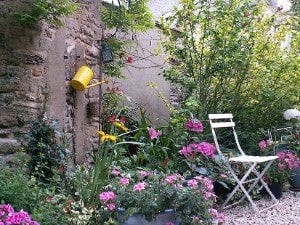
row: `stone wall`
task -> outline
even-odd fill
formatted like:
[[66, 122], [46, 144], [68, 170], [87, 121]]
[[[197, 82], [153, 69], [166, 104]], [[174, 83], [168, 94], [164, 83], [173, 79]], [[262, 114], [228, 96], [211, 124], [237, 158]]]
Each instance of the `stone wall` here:
[[[26, 135], [30, 128], [30, 123], [39, 115], [44, 112], [48, 118], [58, 119], [69, 140], [71, 151], [75, 152], [75, 162], [80, 163], [84, 161], [87, 152], [97, 145], [98, 138], [96, 134], [98, 127], [98, 117], [87, 117], [87, 106], [91, 99], [98, 100], [99, 86], [82, 92], [76, 91], [70, 87], [70, 81], [81, 65], [88, 64], [95, 72], [97, 79], [99, 68], [99, 48], [97, 41], [101, 35], [99, 5], [99, 0], [83, 0], [81, 9], [71, 17], [65, 19], [63, 28], [58, 28], [48, 25], [42, 21], [34, 27], [26, 27], [16, 24], [14, 20], [6, 18], [0, 20], [0, 147], [0, 161], [13, 161], [13, 156], [19, 149], [26, 139]], [[0, 0], [0, 15], [6, 15], [14, 11], [10, 0]], [[22, 4], [26, 5], [28, 1], [14, 1], [15, 5]]]

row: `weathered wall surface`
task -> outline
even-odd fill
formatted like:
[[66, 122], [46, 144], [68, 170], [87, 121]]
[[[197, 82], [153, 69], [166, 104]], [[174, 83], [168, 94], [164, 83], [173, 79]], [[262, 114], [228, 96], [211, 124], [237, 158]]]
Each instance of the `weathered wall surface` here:
[[[71, 151], [75, 151], [76, 162], [83, 162], [86, 154], [98, 140], [96, 133], [98, 126], [97, 118], [88, 117], [86, 108], [90, 98], [98, 98], [98, 88], [95, 90], [79, 92], [70, 87], [70, 81], [79, 67], [84, 64], [88, 64], [96, 73], [95, 79], [99, 70], [99, 53], [97, 41], [101, 35], [99, 15], [99, 0], [84, 0], [81, 10], [73, 16], [65, 20], [65, 27], [58, 29], [42, 22], [31, 28], [18, 25], [11, 19], [1, 19], [0, 24], [0, 147], [0, 161], [11, 161], [15, 152], [19, 150], [25, 134], [29, 131], [31, 122], [42, 112], [46, 112], [47, 117], [59, 120], [69, 140]], [[6, 15], [13, 10], [9, 0], [0, 0], [0, 13]], [[26, 1], [14, 1], [14, 4], [26, 4]]]

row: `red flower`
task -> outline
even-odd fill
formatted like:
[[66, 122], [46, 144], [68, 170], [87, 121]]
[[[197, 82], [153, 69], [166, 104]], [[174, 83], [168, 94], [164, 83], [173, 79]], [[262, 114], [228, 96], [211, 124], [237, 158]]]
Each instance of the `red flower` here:
[[130, 65], [133, 61], [133, 57], [129, 56], [127, 59], [127, 63], [130, 63]]
[[125, 118], [126, 117], [122, 116], [121, 117], [119, 120], [120, 122], [125, 123]]
[[111, 123], [115, 122], [116, 119], [116, 115], [113, 115], [113, 116], [109, 118], [109, 122]]

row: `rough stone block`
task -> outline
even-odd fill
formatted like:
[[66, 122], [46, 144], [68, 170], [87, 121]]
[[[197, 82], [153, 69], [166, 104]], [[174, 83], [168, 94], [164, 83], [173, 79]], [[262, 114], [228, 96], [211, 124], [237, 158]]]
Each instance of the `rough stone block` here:
[[20, 148], [20, 144], [17, 140], [13, 139], [4, 138], [0, 138], [0, 154], [9, 154], [16, 153]]

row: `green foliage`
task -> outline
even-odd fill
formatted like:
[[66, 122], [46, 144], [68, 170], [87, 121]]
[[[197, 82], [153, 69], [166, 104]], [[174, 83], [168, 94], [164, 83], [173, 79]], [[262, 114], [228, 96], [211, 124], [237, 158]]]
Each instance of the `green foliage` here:
[[[220, 0], [214, 1], [200, 1], [184, 0], [167, 22], [163, 22], [164, 32], [168, 35], [163, 43], [166, 52], [169, 56], [171, 66], [165, 70], [163, 75], [166, 79], [180, 88], [182, 97], [181, 109], [173, 114], [174, 119], [180, 119], [182, 114], [189, 112], [193, 113], [196, 117], [202, 120], [206, 119], [208, 113], [221, 112], [230, 112], [234, 114], [241, 130], [250, 133], [261, 127], [270, 127], [283, 122], [282, 115], [283, 111], [299, 102], [299, 81], [300, 71], [299, 67], [300, 59], [299, 55], [300, 35], [297, 31], [293, 30], [293, 23], [295, 22], [292, 18], [286, 17], [278, 11], [272, 15], [266, 14], [267, 8], [262, 4], [252, 5], [246, 0], [235, 0], [228, 2]], [[288, 34], [292, 37], [290, 45], [282, 48], [282, 43]], [[279, 17], [281, 22], [278, 27]]]
[[126, 32], [131, 31], [137, 32], [138, 31], [145, 31], [150, 28], [154, 27], [154, 23], [152, 14], [147, 4], [150, 0], [120, 0], [118, 6], [111, 5], [105, 8], [105, 7], [101, 10], [102, 14], [102, 21], [107, 25], [108, 29], [115, 29], [118, 31]]
[[56, 197], [57, 200], [51, 202], [47, 199], [55, 194], [56, 190], [55, 187], [48, 186], [49, 189], [45, 188], [36, 181], [34, 177], [29, 177], [25, 170], [21, 169], [15, 169], [13, 170], [6, 167], [1, 168], [0, 179], [0, 198], [1, 204], [11, 204], [17, 211], [22, 210], [29, 212], [29, 213], [33, 219], [44, 225], [56, 225], [58, 224], [65, 225], [69, 224], [67, 220], [67, 216], [64, 211], [63, 204], [66, 200], [63, 192], [60, 193], [60, 198]]
[[131, 40], [123, 40], [122, 35], [137, 32], [144, 32], [149, 29], [154, 27], [154, 22], [152, 14], [147, 4], [150, 0], [122, 0], [117, 2], [119, 2], [119, 6], [108, 4], [104, 4], [105, 7], [101, 7], [101, 19], [103, 22], [112, 33], [108, 34], [104, 37], [105, 40], [112, 49], [113, 54], [114, 58], [114, 62], [105, 64], [104, 69], [104, 73], [111, 77], [118, 78], [125, 78], [121, 72], [121, 68], [127, 66], [127, 60], [130, 55], [126, 52], [126, 48], [134, 42]]
[[41, 20], [44, 19], [49, 23], [53, 25], [60, 26], [64, 25], [61, 19], [64, 16], [68, 16], [70, 15], [78, 9], [78, 3], [75, 3], [71, 0], [34, 0], [30, 2], [30, 7], [26, 10], [23, 9], [16, 13], [16, 17], [18, 22], [23, 25], [33, 25], [37, 23]]
[[31, 125], [31, 129], [28, 135], [28, 143], [24, 147], [27, 153], [31, 156], [31, 160], [29, 162], [29, 167], [30, 173], [36, 177], [40, 181], [48, 182], [55, 175], [54, 171], [60, 167], [64, 167], [67, 159], [67, 145], [66, 138], [60, 129], [58, 121], [54, 120], [49, 120], [46, 118], [41, 116], [34, 120]]

